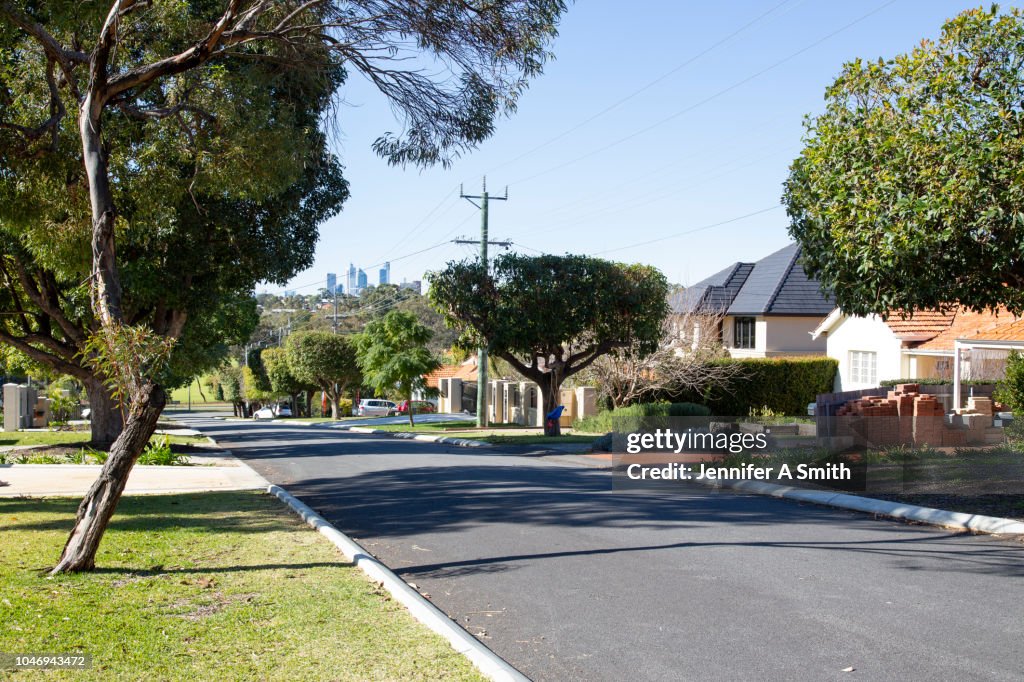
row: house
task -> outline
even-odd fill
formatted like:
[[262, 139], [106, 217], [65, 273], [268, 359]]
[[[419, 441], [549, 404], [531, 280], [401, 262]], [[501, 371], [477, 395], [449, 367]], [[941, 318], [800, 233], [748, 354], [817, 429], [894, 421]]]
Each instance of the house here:
[[956, 347], [959, 342], [966, 350], [971, 342], [989, 339], [996, 330], [1004, 328], [1004, 335], [1015, 333], [1006, 326], [1017, 323], [1017, 318], [1005, 311], [981, 313], [963, 309], [949, 311], [925, 310], [905, 316], [895, 310], [884, 320], [879, 316], [850, 316], [835, 308], [813, 332], [813, 338], [826, 341], [826, 354], [839, 362], [835, 391], [843, 391], [877, 387], [881, 381], [903, 378], [953, 380], [957, 371], [966, 379], [1000, 378], [1007, 351], [986, 354], [981, 348], [972, 354], [961, 354], [961, 364], [956, 363]]
[[[834, 308], [831, 296], [823, 291], [819, 283], [807, 275], [800, 262], [801, 247], [794, 243], [754, 263], [738, 262], [670, 297], [670, 306], [682, 339], [695, 346], [700, 334], [715, 333], [732, 357], [741, 358], [825, 354], [825, 340], [812, 337], [811, 333]], [[712, 320], [713, 328], [708, 329], [708, 320]]]

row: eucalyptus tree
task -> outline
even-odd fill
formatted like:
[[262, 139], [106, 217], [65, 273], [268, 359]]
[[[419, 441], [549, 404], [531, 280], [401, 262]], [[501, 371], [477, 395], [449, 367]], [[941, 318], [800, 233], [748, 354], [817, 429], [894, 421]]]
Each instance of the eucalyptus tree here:
[[[325, 0], [198, 0], [182, 2], [117, 1], [104, 3], [10, 1], [1, 1], [3, 100], [1, 158], [5, 199], [16, 198], [19, 210], [29, 214], [35, 192], [63, 203], [65, 221], [35, 228], [56, 247], [89, 259], [88, 299], [95, 325], [84, 345], [126, 407], [126, 420], [101, 473], [79, 506], [75, 525], [54, 572], [88, 570], [135, 461], [151, 435], [167, 399], [161, 377], [175, 341], [182, 336], [188, 314], [165, 314], [162, 325], [133, 323], [125, 294], [129, 255], [119, 248], [129, 231], [156, 232], [174, 216], [163, 207], [188, 198], [203, 213], [201, 196], [258, 201], [279, 194], [298, 180], [323, 141], [317, 126], [278, 125], [280, 116], [291, 122], [292, 110], [275, 108], [273, 86], [285, 78], [322, 84], [324, 93], [332, 92], [346, 69], [358, 71], [389, 99], [405, 128], [398, 134], [384, 133], [372, 145], [390, 163], [427, 165], [447, 161], [491, 135], [497, 116], [511, 111], [530, 78], [540, 73], [563, 6], [561, 0], [515, 0], [477, 5], [452, 1], [358, 0], [344, 3]], [[151, 144], [136, 145], [125, 129], [143, 127]], [[180, 160], [179, 172], [168, 170], [168, 159]], [[66, 238], [53, 240], [47, 233], [64, 230]], [[67, 193], [52, 190], [66, 178]], [[57, 206], [47, 206], [46, 216], [58, 216]]]

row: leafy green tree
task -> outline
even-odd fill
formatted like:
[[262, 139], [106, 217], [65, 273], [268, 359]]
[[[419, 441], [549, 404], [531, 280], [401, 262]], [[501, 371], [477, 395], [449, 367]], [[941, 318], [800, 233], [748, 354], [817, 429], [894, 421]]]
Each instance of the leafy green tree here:
[[357, 359], [367, 384], [381, 392], [396, 391], [409, 401], [409, 423], [414, 426], [414, 411], [412, 407], [413, 391], [425, 389], [424, 375], [439, 367], [441, 363], [431, 352], [427, 346], [433, 335], [432, 330], [418, 321], [415, 315], [408, 312], [393, 310], [380, 319], [372, 321], [365, 327], [364, 332], [356, 337]]
[[1007, 359], [1004, 378], [998, 382], [994, 395], [995, 399], [1005, 404], [1014, 412], [1014, 416], [1024, 416], [1024, 356], [1015, 350], [1010, 352]]
[[[427, 165], [446, 161], [490, 136], [496, 117], [511, 110], [530, 78], [540, 73], [563, 5], [559, 0], [523, 0], [486, 4], [442, 3], [425, 12], [419, 4], [389, 0], [334, 2], [231, 0], [166, 3], [120, 0], [104, 3], [41, 3], [13, 0], [0, 4], [0, 206], [15, 200], [17, 210], [3, 220], [49, 244], [67, 289], [77, 282], [67, 271], [68, 262], [89, 262], [88, 284], [79, 285], [79, 299], [91, 307], [94, 327], [85, 341], [92, 363], [121, 394], [128, 416], [99, 477], [83, 499], [71, 535], [54, 572], [90, 570], [101, 539], [134, 464], [152, 434], [167, 398], [162, 374], [170, 350], [182, 333], [187, 315], [157, 315], [150, 322], [133, 320], [125, 295], [132, 254], [124, 249], [124, 234], [154, 237], [177, 213], [167, 209], [191, 198], [203, 214], [199, 196], [257, 203], [286, 191], [321, 154], [325, 146], [316, 115], [305, 127], [294, 125], [309, 107], [278, 105], [273, 86], [294, 77], [296, 87], [321, 88], [309, 100], [325, 111], [347, 67], [360, 71], [389, 99], [405, 124], [402, 136], [384, 134], [373, 147], [392, 163]], [[146, 362], [125, 363], [125, 352], [146, 349]], [[28, 331], [51, 322], [22, 316]], [[40, 202], [54, 200], [41, 209], [47, 220], [32, 220]], [[43, 296], [35, 305], [52, 308], [52, 299]], [[55, 182], [69, 191], [53, 191]]]
[[242, 417], [246, 416], [244, 410], [244, 396], [242, 380], [242, 368], [234, 366], [228, 366], [220, 369], [217, 375], [218, 384], [222, 392], [224, 399], [232, 404], [234, 415], [238, 417]]
[[792, 221], [790, 232], [803, 246], [804, 267], [833, 292], [841, 309], [852, 314], [910, 311], [961, 304], [978, 310], [1006, 305], [1015, 312], [1024, 311], [1024, 266], [1020, 246], [1024, 241], [1024, 192], [1020, 161], [1024, 148], [1024, 114], [1020, 108], [1024, 83], [1024, 14], [1017, 8], [1001, 14], [996, 8], [968, 10], [945, 24], [938, 41], [925, 40], [913, 50], [888, 61], [851, 61], [826, 92], [826, 112], [806, 122], [805, 148], [792, 165], [783, 200]]
[[[653, 267], [615, 263], [595, 258], [573, 255], [528, 257], [509, 253], [496, 259], [491, 274], [477, 261], [450, 263], [444, 271], [430, 274], [430, 298], [435, 305], [461, 333], [459, 344], [466, 349], [487, 345], [491, 354], [508, 362], [517, 372], [538, 384], [544, 397], [544, 412], [549, 413], [559, 405], [559, 389], [565, 379], [583, 370], [603, 356], [628, 349], [639, 358], [657, 351], [667, 310], [668, 283], [663, 275]], [[557, 419], [553, 425], [544, 424], [546, 435], [560, 435]]]
[[292, 374], [298, 381], [316, 386], [325, 393], [331, 403], [332, 415], [334, 419], [340, 418], [339, 401], [348, 389], [360, 386], [362, 379], [356, 359], [356, 350], [346, 337], [325, 332], [299, 332], [289, 336], [285, 346], [288, 365]]
[[304, 392], [310, 393], [317, 387], [313, 384], [301, 382], [293, 373], [287, 361], [287, 351], [283, 348], [276, 347], [263, 350], [261, 355], [262, 361], [272, 392], [276, 395], [285, 395], [289, 397], [292, 407], [293, 414], [298, 415], [298, 395]]

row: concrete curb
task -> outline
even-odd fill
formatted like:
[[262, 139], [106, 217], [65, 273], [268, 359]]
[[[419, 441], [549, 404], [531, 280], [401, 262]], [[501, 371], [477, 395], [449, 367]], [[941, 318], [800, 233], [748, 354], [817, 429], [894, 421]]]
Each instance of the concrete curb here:
[[461, 447], [482, 448], [490, 448], [495, 447], [493, 444], [469, 439], [430, 435], [388, 431], [366, 427], [352, 426], [354, 427], [333, 427], [334, 429], [364, 434], [383, 435], [390, 437], [452, 445]]
[[359, 545], [281, 487], [271, 484], [266, 490], [281, 500], [300, 516], [306, 523], [326, 537], [356, 566], [363, 570], [368, 576], [382, 584], [395, 599], [406, 607], [417, 620], [447, 640], [455, 650], [465, 656], [489, 679], [499, 681], [530, 682], [528, 678], [481, 643]]
[[712, 488], [725, 488], [775, 497], [870, 513], [899, 519], [916, 521], [942, 527], [1001, 535], [1024, 535], [1024, 522], [1006, 518], [961, 513], [829, 491], [810, 490], [756, 481], [700, 480], [699, 483]]

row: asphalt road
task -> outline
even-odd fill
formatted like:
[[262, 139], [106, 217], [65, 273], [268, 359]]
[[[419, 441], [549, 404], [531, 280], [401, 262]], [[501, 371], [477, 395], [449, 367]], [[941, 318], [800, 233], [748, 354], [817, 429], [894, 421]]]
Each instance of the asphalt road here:
[[865, 515], [756, 496], [684, 486], [670, 493], [612, 493], [609, 473], [560, 458], [527, 457], [299, 426], [202, 420], [200, 426], [271, 481], [279, 483], [353, 537], [504, 658], [535, 680], [910, 680], [1024, 680], [1024, 544], [875, 519]]

